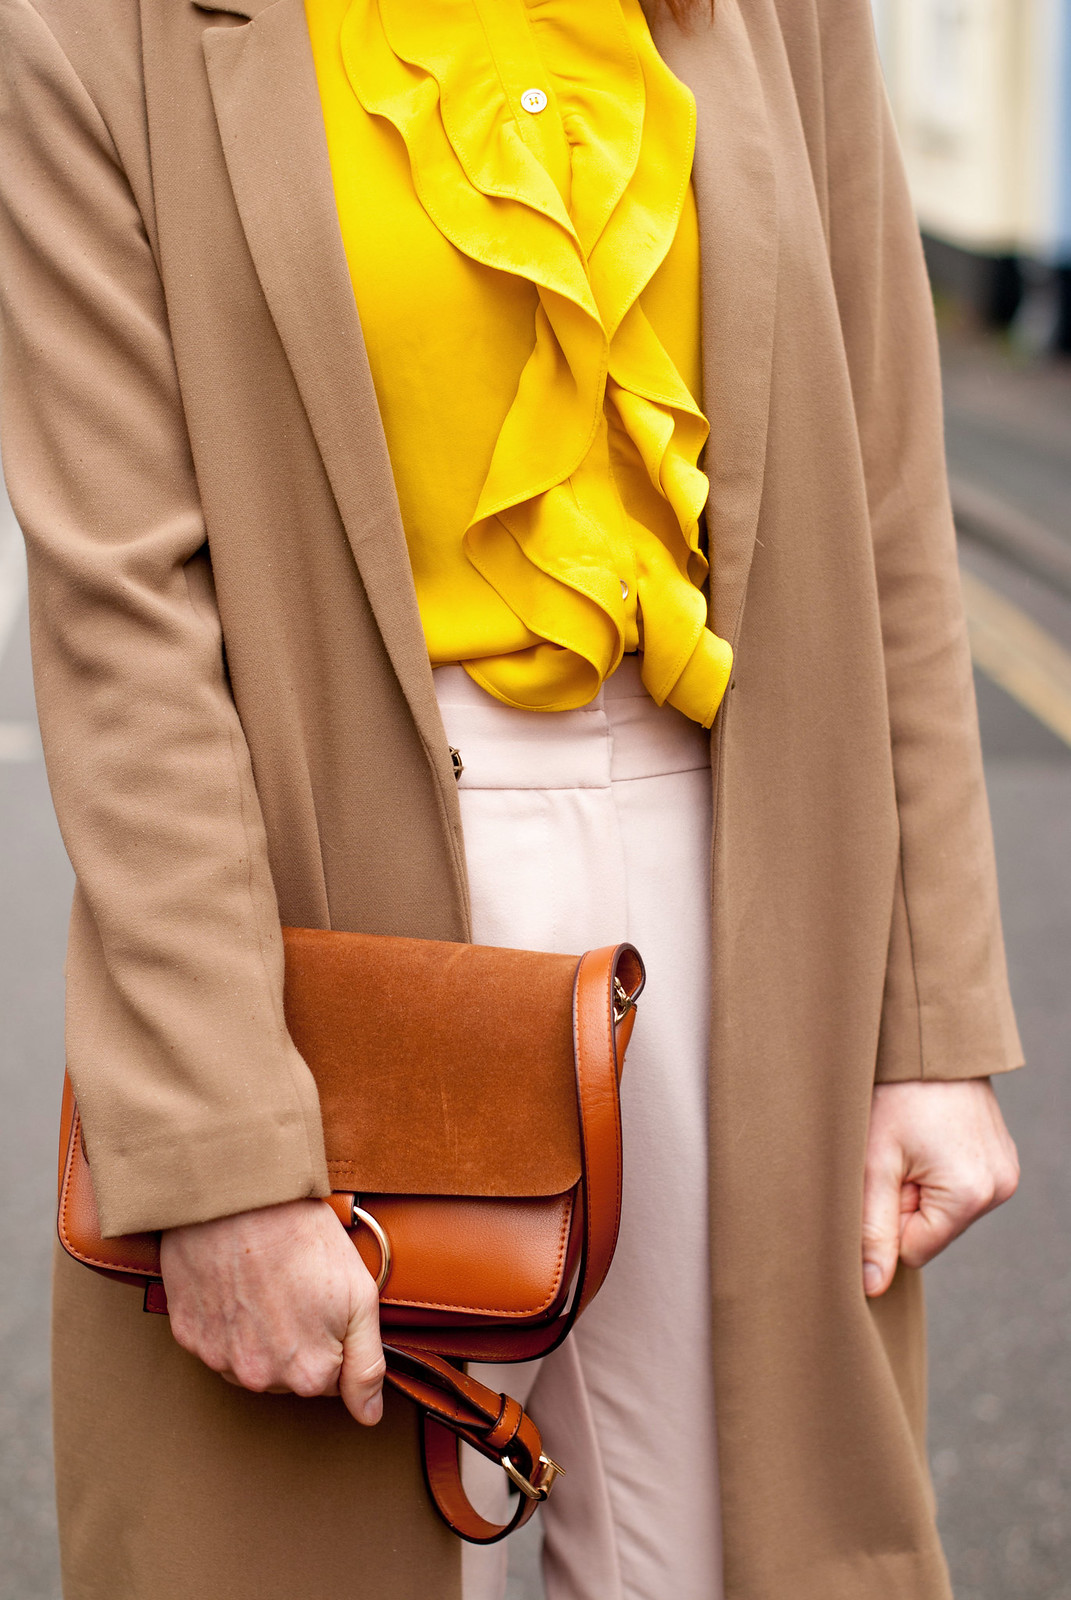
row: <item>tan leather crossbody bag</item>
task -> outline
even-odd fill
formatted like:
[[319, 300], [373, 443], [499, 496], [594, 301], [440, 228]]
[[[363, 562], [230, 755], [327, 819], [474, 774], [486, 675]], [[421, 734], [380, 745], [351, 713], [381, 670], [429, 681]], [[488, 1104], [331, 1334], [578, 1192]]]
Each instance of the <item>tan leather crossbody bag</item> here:
[[[319, 1090], [334, 1208], [379, 1286], [388, 1381], [423, 1409], [426, 1482], [440, 1514], [461, 1538], [491, 1544], [526, 1521], [561, 1469], [545, 1455], [537, 1427], [516, 1400], [490, 1391], [463, 1371], [464, 1361], [524, 1362], [556, 1348], [602, 1283], [615, 1249], [621, 1196], [620, 1071], [644, 977], [640, 956], [628, 943], [574, 957], [451, 943], [285, 928], [287, 1024]], [[76, 1260], [107, 1275], [146, 1286], [146, 1310], [166, 1311], [157, 1233], [102, 1239], [78, 1111], [67, 1081], [62, 1113], [58, 1223], [60, 1242]], [[461, 1485], [458, 1439], [500, 1463], [518, 1491], [517, 1508], [507, 1524], [491, 1524], [472, 1507]]]

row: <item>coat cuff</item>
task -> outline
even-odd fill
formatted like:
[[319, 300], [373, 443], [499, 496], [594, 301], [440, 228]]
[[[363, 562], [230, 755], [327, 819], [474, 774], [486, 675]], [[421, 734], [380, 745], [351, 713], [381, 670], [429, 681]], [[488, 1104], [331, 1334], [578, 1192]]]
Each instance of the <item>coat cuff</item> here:
[[318, 1103], [244, 1122], [241, 1127], [220, 1128], [126, 1149], [120, 1140], [110, 1141], [108, 1150], [98, 1150], [86, 1142], [102, 1233], [105, 1237], [160, 1230], [232, 1215], [300, 1198], [326, 1196], [330, 1191]]
[[933, 983], [928, 993], [924, 975], [917, 968], [901, 863], [897, 870], [875, 1078], [875, 1082], [970, 1079], [1008, 1072], [1023, 1066], [1023, 1054], [1006, 980], [1002, 938], [997, 924], [991, 937], [991, 953], [979, 980], [969, 983]]

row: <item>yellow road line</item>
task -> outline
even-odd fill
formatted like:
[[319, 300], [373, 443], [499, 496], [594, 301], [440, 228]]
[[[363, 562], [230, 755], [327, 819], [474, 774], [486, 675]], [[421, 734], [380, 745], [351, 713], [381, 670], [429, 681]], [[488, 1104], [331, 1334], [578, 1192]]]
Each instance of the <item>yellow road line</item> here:
[[1071, 654], [1018, 607], [971, 572], [960, 569], [972, 656], [975, 665], [1071, 747]]

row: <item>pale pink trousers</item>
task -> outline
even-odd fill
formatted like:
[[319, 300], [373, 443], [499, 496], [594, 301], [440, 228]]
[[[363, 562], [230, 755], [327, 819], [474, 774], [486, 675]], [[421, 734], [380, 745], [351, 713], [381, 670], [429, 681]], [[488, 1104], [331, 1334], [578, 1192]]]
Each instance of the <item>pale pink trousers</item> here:
[[[459, 789], [477, 942], [573, 953], [628, 938], [641, 950], [649, 973], [623, 1081], [624, 1201], [619, 1245], [607, 1282], [565, 1346], [540, 1363], [475, 1369], [483, 1379], [529, 1404], [552, 1456], [568, 1468], [543, 1510], [546, 1600], [722, 1600], [721, 1547], [710, 1328], [707, 1095], [710, 950], [711, 783], [708, 734], [670, 708], [657, 708], [642, 688], [635, 659], [628, 657], [591, 706], [575, 712], [544, 714], [508, 709], [476, 687], [459, 666], [436, 669], [435, 680], [447, 736], [465, 763]], [[506, 1581], [506, 1545], [464, 1548], [464, 1600], [504, 1600]], [[499, 1471], [473, 1456], [465, 1473], [481, 1509], [504, 1512]]]

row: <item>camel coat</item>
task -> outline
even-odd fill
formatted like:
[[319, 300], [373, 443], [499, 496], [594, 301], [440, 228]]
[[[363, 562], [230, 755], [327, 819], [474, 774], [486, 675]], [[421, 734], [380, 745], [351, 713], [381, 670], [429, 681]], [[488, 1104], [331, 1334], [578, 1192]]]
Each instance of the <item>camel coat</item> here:
[[[52, 789], [78, 882], [69, 947], [68, 1047], [104, 1224], [109, 1232], [167, 1227], [327, 1189], [315, 1087], [282, 1022], [280, 923], [464, 939], [468, 930], [464, 853], [452, 767], [433, 689], [382, 430], [341, 244], [302, 0], [0, 0], [0, 257], [4, 468], [29, 547], [36, 690]], [[873, 1306], [863, 1298], [859, 1260], [863, 1152], [873, 1079], [972, 1077], [1018, 1065], [945, 477], [935, 338], [921, 252], [881, 87], [867, 0], [720, 0], [687, 31], [655, 11], [656, 43], [699, 102], [695, 181], [701, 232], [712, 626], [736, 646], [735, 677], [715, 726], [711, 1100], [714, 1358], [729, 1600], [948, 1600], [923, 1453], [924, 1367], [921, 1291], [910, 1273]], [[132, 1498], [166, 1474], [116, 1540], [124, 1559], [94, 1588], [86, 1553], [68, 1594], [142, 1597], [134, 1572], [155, 1536], [169, 1481], [188, 1481], [190, 1442], [215, 1428], [221, 1454], [199, 1462], [203, 1548], [231, 1548], [237, 1515], [210, 1463], [254, 1440], [260, 1468], [299, 1511], [321, 1454], [308, 1430], [344, 1437], [350, 1491], [338, 1508], [317, 1482], [315, 1539], [353, 1552], [351, 1587], [273, 1529], [274, 1597], [455, 1595], [456, 1549], [420, 1513], [406, 1418], [372, 1436], [340, 1427], [331, 1403], [232, 1395], [137, 1316], [130, 1294], [68, 1266], [60, 1275], [58, 1463], [71, 1549], [93, 1521], [90, 1480], [122, 1457]], [[157, 1395], [173, 1419], [155, 1458], [132, 1435]], [[245, 1597], [238, 1555], [212, 1595]], [[194, 1593], [190, 1574], [154, 1596]]]

